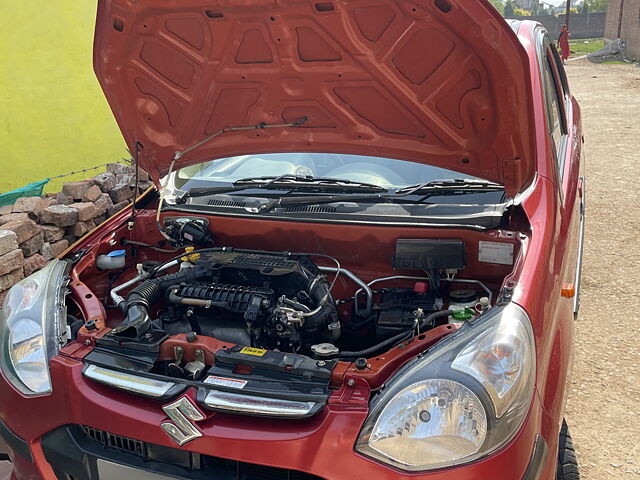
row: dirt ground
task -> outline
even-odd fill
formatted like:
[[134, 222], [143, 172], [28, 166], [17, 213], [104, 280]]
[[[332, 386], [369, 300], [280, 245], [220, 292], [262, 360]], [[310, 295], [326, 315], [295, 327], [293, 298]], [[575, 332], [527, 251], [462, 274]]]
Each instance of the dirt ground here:
[[[587, 218], [581, 313], [577, 323], [576, 352], [572, 386], [566, 413], [578, 455], [583, 480], [626, 479], [640, 479], [640, 295], [634, 289], [640, 285], [640, 252], [638, 236], [640, 232], [640, 188], [634, 183], [640, 181], [640, 68], [632, 65], [594, 65], [583, 60], [568, 63], [567, 69], [573, 93], [581, 104], [584, 119], [587, 178]], [[8, 478], [9, 466], [0, 461], [0, 479]]]
[[640, 232], [640, 195], [636, 182], [640, 180], [640, 68], [633, 65], [595, 65], [583, 60], [568, 63], [567, 70], [572, 91], [582, 107], [585, 136], [587, 190], [586, 240], [583, 276], [582, 304], [577, 326], [576, 353], [572, 384], [566, 415], [572, 433], [583, 480], [624, 479], [640, 479], [640, 320], [640, 295], [634, 290], [640, 282], [640, 252], [638, 236]]

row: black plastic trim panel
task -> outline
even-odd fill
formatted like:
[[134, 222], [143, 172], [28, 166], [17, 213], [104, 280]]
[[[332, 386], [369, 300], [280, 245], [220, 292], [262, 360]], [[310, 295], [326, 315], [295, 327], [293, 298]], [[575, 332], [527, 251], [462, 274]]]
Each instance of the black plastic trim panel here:
[[276, 213], [256, 215], [255, 213], [247, 213], [245, 209], [230, 208], [226, 209], [210, 207], [205, 205], [172, 206], [163, 208], [163, 213], [195, 214], [239, 218], [248, 218], [259, 221], [281, 221], [298, 223], [323, 224], [372, 225], [383, 227], [458, 228], [480, 231], [492, 230], [499, 227], [502, 223], [504, 213], [509, 203], [486, 206], [484, 211], [479, 210], [475, 215], [456, 215], [455, 211], [451, 210], [448, 215], [425, 217], [403, 217], [396, 215], [390, 216], [363, 214], [315, 213], [312, 218], [307, 214], [297, 214], [280, 215]]
[[[77, 425], [66, 425], [50, 432], [42, 437], [42, 447], [45, 457], [50, 464], [59, 480], [99, 480], [97, 461], [102, 460], [139, 470], [142, 478], [144, 472], [150, 472], [170, 478], [189, 480], [321, 480], [321, 478], [304, 472], [253, 464], [199, 454], [185, 450], [140, 441], [89, 427]], [[135, 475], [125, 480], [135, 480]]]
[[28, 461], [33, 462], [32, 455], [28, 443], [17, 435], [12, 431], [0, 420], [0, 435], [6, 443], [11, 450], [20, 455]]
[[529, 465], [525, 474], [522, 480], [538, 480], [541, 476], [544, 465], [548, 455], [548, 447], [546, 442], [541, 435], [537, 435], [533, 453]]

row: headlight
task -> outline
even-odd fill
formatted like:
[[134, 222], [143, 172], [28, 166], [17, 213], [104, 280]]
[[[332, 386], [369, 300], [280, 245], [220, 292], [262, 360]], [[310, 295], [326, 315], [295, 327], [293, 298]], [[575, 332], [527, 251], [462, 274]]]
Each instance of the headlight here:
[[523, 423], [532, 399], [535, 377], [535, 346], [530, 322], [525, 312], [514, 303], [505, 307], [494, 308], [478, 320], [442, 342], [423, 358], [415, 360], [404, 368], [371, 403], [371, 411], [356, 444], [356, 450], [379, 461], [407, 471], [423, 471], [470, 462], [492, 453], [512, 439]]
[[0, 367], [7, 378], [19, 391], [26, 395], [41, 395], [50, 393], [52, 389], [49, 371], [49, 361], [67, 341], [66, 320], [66, 310], [63, 299], [66, 286], [65, 278], [66, 262], [54, 259], [43, 269], [13, 286], [9, 292], [0, 311]]

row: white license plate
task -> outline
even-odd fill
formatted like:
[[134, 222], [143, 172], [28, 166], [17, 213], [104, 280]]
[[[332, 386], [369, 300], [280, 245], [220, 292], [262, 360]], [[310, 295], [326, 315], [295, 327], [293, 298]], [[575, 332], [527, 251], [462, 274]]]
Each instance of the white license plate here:
[[98, 458], [97, 463], [97, 467], [100, 480], [169, 480], [177, 478], [152, 472], [110, 462]]

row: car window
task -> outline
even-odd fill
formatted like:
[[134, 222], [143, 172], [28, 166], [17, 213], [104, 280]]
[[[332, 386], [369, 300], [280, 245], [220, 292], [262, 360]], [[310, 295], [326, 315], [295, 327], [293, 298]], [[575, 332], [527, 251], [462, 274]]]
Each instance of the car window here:
[[555, 68], [558, 73], [559, 78], [562, 89], [563, 97], [566, 97], [569, 93], [568, 82], [565, 69], [559, 54], [556, 48], [552, 42], [549, 47], [552, 57]]
[[564, 103], [564, 90], [559, 80], [557, 72], [554, 68], [555, 61], [552, 48], [548, 47], [545, 52], [543, 62], [544, 87], [548, 126], [548, 132], [553, 143], [556, 164], [558, 171], [558, 178], [562, 179], [564, 163], [565, 136], [567, 135], [567, 127], [565, 118]]

